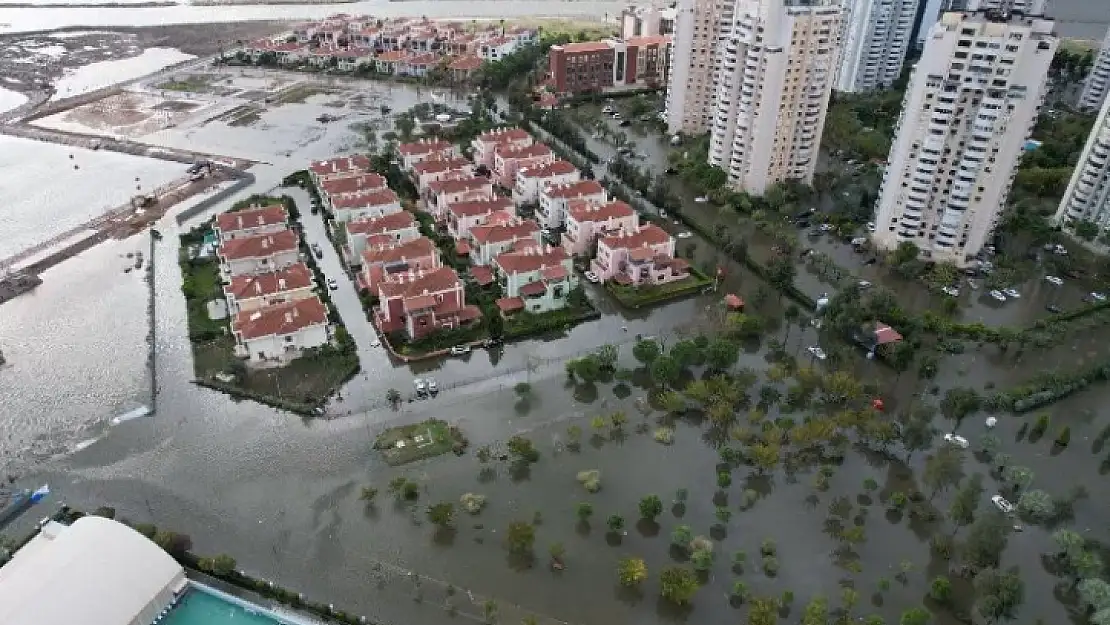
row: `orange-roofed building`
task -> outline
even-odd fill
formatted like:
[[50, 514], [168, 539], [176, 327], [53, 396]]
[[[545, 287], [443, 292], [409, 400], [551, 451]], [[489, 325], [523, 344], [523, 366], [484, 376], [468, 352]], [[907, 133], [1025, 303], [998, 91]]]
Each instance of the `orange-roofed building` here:
[[361, 264], [362, 253], [371, 245], [376, 246], [401, 243], [420, 237], [418, 226], [411, 212], [402, 211], [374, 218], [358, 218], [341, 225], [346, 231], [344, 251], [348, 264], [355, 265]]
[[574, 271], [571, 257], [560, 247], [529, 246], [525, 248], [502, 253], [495, 257], [493, 267], [505, 298], [519, 297], [523, 299], [525, 312], [540, 313], [565, 307], [569, 293], [577, 284], [577, 277]]
[[418, 192], [422, 195], [427, 192], [429, 183], [442, 180], [473, 177], [475, 173], [475, 168], [472, 162], [460, 156], [446, 158], [435, 158], [426, 160], [414, 165], [411, 171], [411, 175]]
[[322, 181], [355, 173], [362, 173], [369, 172], [371, 168], [371, 162], [368, 156], [360, 155], [350, 155], [338, 157], [324, 161], [316, 161], [311, 163], [309, 167], [310, 176], [318, 188]]
[[381, 282], [377, 289], [379, 301], [373, 312], [375, 324], [382, 333], [389, 334], [401, 333], [409, 340], [420, 340], [440, 330], [461, 327], [481, 319], [481, 313], [477, 306], [465, 304], [465, 287], [454, 270], [446, 266], [431, 270], [417, 270], [402, 272], [392, 275], [390, 280]]
[[619, 201], [597, 204], [582, 200], [570, 200], [565, 223], [565, 230], [562, 236], [562, 245], [571, 255], [590, 255], [597, 237], [615, 234], [622, 232], [636, 232], [639, 228], [639, 217], [635, 210], [625, 202]]
[[564, 160], [555, 160], [547, 164], [536, 167], [522, 167], [516, 173], [513, 189], [513, 201], [519, 205], [527, 203], [538, 202], [541, 190], [550, 186], [573, 183], [581, 180], [580, 172], [573, 164]]
[[254, 275], [245, 275], [233, 277], [229, 283], [224, 285], [223, 289], [229, 310], [233, 314], [243, 311], [257, 310], [265, 307], [313, 297], [315, 284], [312, 274], [305, 263], [299, 262], [276, 271]]
[[380, 217], [402, 211], [399, 198], [390, 188], [372, 190], [349, 194], [334, 200], [331, 207], [336, 222], [344, 223], [356, 219]]
[[417, 270], [426, 270], [435, 269], [442, 266], [439, 252], [434, 243], [426, 237], [420, 236], [414, 239], [400, 242], [386, 242], [376, 245], [369, 245], [362, 253], [361, 262], [362, 266], [358, 279], [360, 288], [375, 291], [381, 282], [390, 280], [393, 274]]
[[476, 200], [488, 199], [494, 197], [493, 186], [489, 179], [481, 176], [473, 176], [468, 178], [450, 179], [429, 183], [425, 201], [426, 210], [438, 219], [445, 219], [447, 206], [453, 203]]
[[511, 219], [513, 208], [511, 200], [502, 196], [495, 196], [490, 198], [470, 201], [457, 202], [448, 204], [445, 213], [448, 232], [454, 239], [462, 239], [467, 237], [471, 228], [489, 223], [491, 216], [496, 213], [508, 213]]
[[288, 214], [283, 204], [264, 206], [253, 206], [236, 211], [223, 213], [217, 216], [215, 227], [218, 237], [222, 241], [245, 237], [278, 232], [287, 229]]
[[232, 330], [236, 341], [235, 352], [240, 357], [247, 357], [252, 364], [285, 363], [302, 355], [304, 350], [323, 346], [329, 342], [330, 334], [326, 308], [317, 296], [237, 313], [232, 321]]
[[290, 230], [282, 230], [277, 232], [243, 237], [221, 242], [217, 249], [217, 255], [220, 260], [222, 277], [227, 281], [236, 276], [260, 274], [282, 269], [300, 261], [297, 234]]
[[564, 224], [568, 203], [572, 200], [579, 199], [589, 202], [599, 204], [606, 203], [609, 199], [607, 193], [600, 183], [594, 180], [585, 180], [572, 183], [550, 185], [541, 191], [536, 215], [542, 227], [555, 229], [560, 227]]
[[318, 186], [322, 203], [325, 209], [330, 212], [334, 210], [334, 202], [339, 199], [353, 195], [360, 194], [370, 191], [381, 191], [387, 189], [387, 182], [385, 178], [375, 173], [352, 172], [348, 174], [337, 176], [321, 182]]
[[438, 139], [421, 139], [415, 142], [400, 144], [397, 149], [401, 158], [403, 170], [411, 172], [413, 166], [425, 160], [437, 158], [451, 158], [460, 156], [458, 149], [452, 143]]
[[507, 147], [496, 150], [493, 169], [493, 182], [507, 189], [512, 189], [515, 185], [517, 172], [523, 168], [541, 167], [553, 163], [556, 159], [554, 152], [546, 145], [542, 143], [534, 143], [528, 146], [518, 147]]
[[653, 224], [647, 224], [634, 231], [599, 237], [597, 245], [597, 254], [591, 264], [592, 271], [603, 281], [612, 280], [624, 285], [645, 285], [662, 284], [683, 279], [689, 276], [689, 262], [674, 258], [675, 239], [661, 228]]
[[[459, 82], [464, 82], [470, 80], [481, 67], [484, 61], [480, 57], [468, 54], [456, 58], [449, 63], [448, 67], [452, 80]], [[466, 51], [465, 47], [462, 51]]]
[[613, 86], [616, 62], [616, 52], [608, 41], [586, 42], [552, 46], [548, 52], [549, 70], [556, 91], [560, 93], [574, 93], [601, 92]]
[[495, 155], [498, 150], [526, 147], [534, 143], [533, 137], [525, 130], [518, 128], [499, 128], [481, 134], [472, 141], [473, 157], [476, 164], [492, 170], [495, 162]]
[[502, 224], [493, 224], [472, 227], [469, 232], [470, 246], [470, 260], [473, 265], [490, 265], [498, 255], [513, 250], [524, 249], [541, 246], [541, 232], [538, 225], [534, 221], [525, 219]]

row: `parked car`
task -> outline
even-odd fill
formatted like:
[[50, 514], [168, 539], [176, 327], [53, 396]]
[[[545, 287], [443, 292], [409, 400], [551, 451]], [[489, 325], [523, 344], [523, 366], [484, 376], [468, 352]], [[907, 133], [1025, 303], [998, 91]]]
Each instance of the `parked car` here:
[[832, 230], [833, 229], [833, 225], [829, 223], [824, 223], [820, 225], [820, 230], [823, 232], [828, 232]]
[[470, 353], [471, 349], [470, 345], [457, 345], [450, 348], [450, 354], [454, 356], [461, 356]]
[[867, 231], [871, 233], [874, 233], [876, 229], [876, 226], [874, 222], [867, 222], [866, 227]]
[[945, 286], [940, 289], [943, 293], [952, 297], [958, 297], [960, 293], [959, 289], [955, 287], [951, 286]]
[[1064, 281], [1060, 278], [1056, 276], [1050, 275], [1045, 276], [1045, 280], [1051, 284], [1058, 286], [1062, 285]]
[[943, 439], [944, 437], [945, 442], [963, 449], [967, 449], [970, 445], [969, 441], [965, 438], [959, 435], [952, 433], [945, 433]]
[[1000, 495], [993, 495], [991, 500], [997, 508], [1005, 514], [1009, 514], [1014, 511], [1014, 507], [1010, 502]]
[[699, 197], [695, 197], [694, 201], [697, 203], [704, 203], [708, 202], [708, 197], [706, 196], [697, 196]]
[[600, 282], [599, 276], [595, 273], [591, 271], [585, 271], [584, 275], [587, 281], [596, 284]]
[[1003, 290], [1003, 292], [1008, 298], [1015, 299], [1019, 299], [1021, 296], [1017, 290], [1013, 288], [1008, 288]]
[[437, 381], [433, 378], [430, 377], [426, 379], [426, 383], [428, 392], [432, 395], [436, 395], [439, 391]]
[[318, 244], [314, 243], [310, 246], [313, 252], [317, 259], [322, 259], [323, 253], [321, 248]]
[[821, 347], [817, 346], [812, 346], [807, 348], [807, 351], [815, 358], [822, 361], [826, 359], [827, 355]]
[[991, 290], [989, 293], [990, 297], [1000, 302], [1007, 302], [1007, 297], [1001, 291], [997, 290]]
[[856, 247], [865, 245], [867, 243], [867, 239], [864, 237], [858, 237], [851, 239], [850, 244]]
[[692, 233], [691, 233], [687, 231], [683, 231], [685, 232], [678, 233], [675, 238], [682, 239], [686, 239], [692, 237]]
[[610, 106], [607, 106], [603, 107], [601, 112], [604, 114], [612, 114], [614, 111], [612, 107]]
[[381, 346], [381, 342], [379, 338], [375, 337], [371, 340], [370, 346], [374, 348], [380, 347]]
[[1091, 292], [1088, 296], [1092, 299], [1099, 302], [1104, 302], [1108, 298], [1103, 293], [1099, 292]]
[[337, 281], [333, 278], [327, 278], [327, 285], [330, 290], [338, 290], [338, 285]]
[[418, 397], [423, 397], [427, 395], [428, 389], [427, 383], [421, 378], [416, 378], [413, 382], [415, 391]]
[[873, 286], [871, 282], [864, 280], [860, 280], [858, 283], [858, 287], [861, 289], [867, 289], [872, 287]]
[[1062, 312], [1062, 309], [1056, 304], [1051, 303], [1046, 306], [1046, 310], [1051, 313], [1058, 314]]

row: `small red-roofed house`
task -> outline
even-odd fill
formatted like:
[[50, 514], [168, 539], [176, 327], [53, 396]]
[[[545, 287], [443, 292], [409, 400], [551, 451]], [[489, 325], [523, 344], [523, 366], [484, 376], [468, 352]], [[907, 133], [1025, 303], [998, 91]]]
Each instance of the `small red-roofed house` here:
[[355, 219], [380, 217], [402, 211], [399, 197], [390, 189], [385, 189], [365, 191], [344, 196], [333, 201], [332, 210], [335, 220], [341, 224]]
[[472, 55], [463, 55], [451, 61], [448, 66], [448, 70], [452, 79], [457, 82], [464, 82], [470, 80], [482, 65], [484, 61], [480, 57]]
[[437, 181], [429, 184], [425, 205], [426, 210], [438, 219], [445, 219], [447, 206], [453, 203], [491, 198], [494, 194], [492, 184], [488, 178], [477, 176], [467, 178], [461, 178]]
[[402, 211], [374, 218], [362, 218], [354, 219], [342, 225], [346, 233], [344, 251], [348, 264], [360, 265], [363, 252], [371, 245], [378, 246], [390, 243], [401, 243], [415, 239], [420, 236], [417, 222], [409, 211]]
[[460, 156], [458, 149], [450, 142], [434, 138], [429, 139], [424, 138], [415, 142], [400, 144], [397, 149], [402, 161], [401, 165], [404, 170], [411, 172], [414, 165], [425, 160], [437, 158], [451, 158]]
[[305, 263], [300, 262], [275, 271], [254, 275], [244, 275], [232, 277], [229, 283], [224, 285], [223, 289], [229, 310], [233, 315], [239, 312], [257, 310], [265, 307], [313, 297], [315, 284], [312, 274]]
[[370, 172], [371, 162], [368, 156], [360, 155], [350, 155], [338, 157], [324, 161], [316, 161], [311, 163], [309, 167], [310, 176], [314, 184], [319, 187], [322, 181], [354, 174]]
[[636, 232], [639, 228], [639, 217], [635, 210], [625, 202], [615, 201], [600, 205], [581, 200], [571, 200], [568, 205], [565, 223], [566, 228], [562, 236], [562, 246], [572, 255], [590, 255], [597, 237], [627, 232]]
[[491, 265], [496, 256], [510, 250], [537, 247], [541, 244], [541, 233], [537, 224], [531, 220], [520, 220], [508, 224], [477, 226], [471, 228], [469, 234], [471, 243], [470, 250], [470, 259], [472, 264], [478, 266]]
[[517, 172], [523, 168], [539, 167], [553, 163], [556, 159], [554, 152], [546, 145], [542, 143], [535, 143], [528, 146], [498, 149], [495, 154], [493, 170], [493, 179], [495, 183], [509, 190], [515, 186]]
[[318, 297], [313, 297], [297, 300], [253, 310], [238, 312], [232, 320], [232, 329], [236, 342], [235, 352], [238, 356], [248, 358], [252, 364], [285, 363], [302, 355], [305, 349], [320, 347], [328, 343], [330, 339], [329, 327], [326, 308]]
[[237, 238], [221, 242], [217, 248], [217, 255], [220, 261], [221, 276], [227, 281], [236, 276], [260, 274], [282, 269], [301, 261], [297, 234], [290, 230], [282, 230], [277, 232]]
[[440, 330], [460, 327], [481, 319], [481, 313], [477, 306], [465, 304], [465, 287], [454, 270], [447, 266], [431, 270], [416, 270], [394, 274], [389, 281], [382, 281], [377, 289], [379, 301], [373, 312], [375, 324], [383, 334], [403, 333], [408, 340], [420, 340]]
[[487, 199], [459, 202], [448, 204], [445, 214], [448, 233], [455, 239], [462, 239], [467, 237], [471, 228], [489, 223], [492, 214], [508, 212], [512, 214], [513, 206], [511, 200], [502, 196], [497, 196]]
[[516, 172], [513, 190], [513, 200], [517, 205], [534, 202], [538, 202], [541, 190], [550, 186], [573, 183], [581, 180], [580, 172], [573, 164], [564, 160], [555, 160], [547, 165], [522, 167]]
[[217, 216], [215, 226], [216, 233], [221, 241], [225, 241], [237, 238], [273, 233], [288, 229], [288, 214], [283, 204], [265, 206], [253, 206], [230, 212], [223, 213]]
[[491, 170], [494, 166], [495, 160], [495, 155], [498, 150], [525, 147], [534, 143], [533, 137], [525, 130], [518, 128], [500, 128], [483, 133], [472, 141], [473, 154], [474, 162]]
[[577, 277], [574, 271], [571, 258], [561, 247], [533, 247], [501, 253], [494, 259], [493, 266], [505, 298], [521, 297], [524, 305], [523, 310], [532, 313], [541, 313], [566, 307], [569, 292], [577, 285]]
[[536, 212], [537, 219], [542, 227], [555, 229], [563, 226], [565, 219], [568, 203], [572, 200], [578, 199], [597, 204], [602, 204], [608, 201], [607, 193], [600, 183], [594, 180], [584, 180], [572, 183], [551, 185], [543, 189], [540, 194], [539, 205]]
[[647, 224], [634, 231], [599, 237], [597, 245], [597, 254], [591, 264], [592, 271], [603, 281], [612, 280], [625, 285], [645, 285], [664, 284], [689, 277], [689, 262], [674, 258], [675, 239], [661, 228], [653, 224]]
[[431, 270], [442, 266], [439, 251], [434, 243], [428, 238], [421, 236], [414, 239], [398, 242], [383, 242], [376, 244], [369, 244], [362, 253], [361, 262], [362, 266], [357, 279], [359, 287], [374, 292], [382, 281], [390, 281], [393, 274], [408, 272], [414, 270]]
[[434, 158], [423, 161], [413, 166], [411, 174], [415, 185], [419, 193], [423, 196], [428, 191], [428, 185], [432, 182], [449, 179], [466, 178], [473, 177], [475, 173], [475, 167], [468, 159], [461, 157], [453, 157], [449, 158]]

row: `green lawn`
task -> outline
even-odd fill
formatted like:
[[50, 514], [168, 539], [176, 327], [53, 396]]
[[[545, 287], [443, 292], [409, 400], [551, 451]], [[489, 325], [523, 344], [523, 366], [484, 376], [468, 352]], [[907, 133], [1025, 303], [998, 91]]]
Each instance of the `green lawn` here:
[[[420, 423], [390, 428], [377, 437], [373, 445], [374, 449], [379, 451], [390, 465], [395, 466], [444, 454], [451, 451], [461, 454], [469, 443], [458, 428], [438, 419], [429, 419]], [[403, 442], [403, 446], [398, 447], [397, 442]], [[416, 440], [417, 436], [422, 437], [420, 441]]]
[[560, 331], [568, 329], [581, 322], [601, 316], [584, 297], [579, 300], [573, 304], [569, 302], [566, 308], [540, 313], [518, 312], [504, 321], [503, 338], [508, 339], [516, 339], [552, 331]]
[[661, 285], [637, 286], [626, 286], [608, 282], [605, 287], [623, 306], [630, 308], [638, 308], [697, 293], [714, 282], [704, 274], [690, 267], [690, 276], [682, 280]]

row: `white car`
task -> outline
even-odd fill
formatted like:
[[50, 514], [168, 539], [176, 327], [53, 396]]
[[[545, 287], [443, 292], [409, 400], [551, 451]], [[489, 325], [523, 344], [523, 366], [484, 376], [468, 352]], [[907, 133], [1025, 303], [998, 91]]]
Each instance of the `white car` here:
[[338, 285], [337, 281], [333, 278], [327, 278], [327, 285], [330, 290], [338, 290]]
[[1056, 276], [1050, 275], [1045, 276], [1045, 280], [1051, 284], [1058, 286], [1062, 285], [1064, 281], [1060, 278]]
[[867, 289], [873, 286], [871, 282], [864, 280], [860, 280], [858, 283], [858, 287], [861, 289]]
[[413, 384], [414, 382], [414, 388], [418, 397], [422, 397], [426, 395], [428, 391], [428, 385], [424, 380], [420, 378], [415, 378]]
[[1006, 302], [1007, 298], [1005, 294], [998, 290], [992, 290], [988, 293], [991, 297], [1000, 302]]
[[872, 233], [876, 231], [876, 226], [874, 222], [868, 222], [866, 225], [867, 231]]
[[1000, 495], [993, 495], [991, 500], [997, 508], [1005, 514], [1009, 514], [1013, 512], [1014, 508], [1012, 504]]
[[602, 112], [604, 114], [612, 114], [614, 111], [612, 107], [610, 106], [607, 106], [603, 107]]
[[854, 246], [861, 246], [867, 244], [867, 239], [864, 237], [856, 237], [851, 240], [850, 244]]
[[595, 284], [600, 282], [599, 276], [595, 273], [591, 271], [586, 271], [584, 274], [585, 278], [590, 282]]
[[708, 197], [706, 196], [698, 196], [693, 200], [697, 203], [704, 203], [708, 202]]
[[965, 438], [959, 435], [951, 433], [946, 433], [943, 438], [947, 443], [961, 448], [962, 449], [967, 449], [970, 445], [969, 441]]
[[1016, 290], [1012, 288], [1003, 289], [1003, 293], [1009, 298], [1014, 299], [1018, 299], [1021, 297], [1020, 293]]
[[958, 288], [950, 286], [941, 287], [941, 291], [945, 294], [954, 297], [958, 297], [960, 293]]
[[815, 358], [822, 361], [826, 359], [827, 355], [821, 347], [817, 346], [812, 346], [807, 348], [807, 351]]
[[819, 226], [819, 229], [823, 232], [828, 232], [832, 230], [833, 229], [833, 225], [828, 223], [824, 223]]
[[376, 348], [381, 346], [381, 341], [376, 337], [374, 338], [373, 338], [370, 344], [371, 347]]
[[466, 355], [471, 352], [471, 347], [467, 345], [459, 345], [451, 347], [450, 351], [451, 355], [458, 356]]
[[436, 395], [439, 391], [437, 381], [433, 378], [430, 377], [426, 379], [426, 383], [428, 392], [432, 395]]
[[1100, 292], [1091, 292], [1089, 295], [1090, 298], [1097, 301], [1102, 302], [1106, 301], [1107, 297]]
[[685, 239], [689, 238], [693, 236], [692, 233], [688, 232], [687, 230], [676, 235], [676, 238], [681, 239]]

